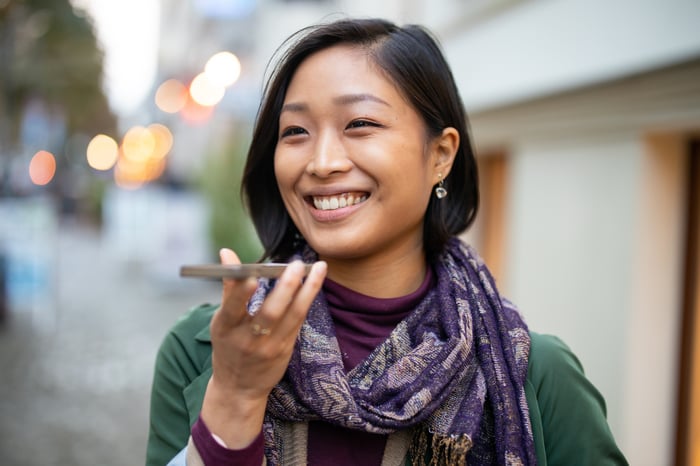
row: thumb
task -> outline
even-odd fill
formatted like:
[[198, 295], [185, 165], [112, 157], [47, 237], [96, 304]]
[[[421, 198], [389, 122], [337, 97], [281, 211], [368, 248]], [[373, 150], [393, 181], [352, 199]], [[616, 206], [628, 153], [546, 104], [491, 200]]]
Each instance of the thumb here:
[[232, 250], [227, 248], [222, 248], [219, 252], [220, 259], [222, 264], [225, 265], [240, 264], [241, 262], [239, 258], [236, 253]]

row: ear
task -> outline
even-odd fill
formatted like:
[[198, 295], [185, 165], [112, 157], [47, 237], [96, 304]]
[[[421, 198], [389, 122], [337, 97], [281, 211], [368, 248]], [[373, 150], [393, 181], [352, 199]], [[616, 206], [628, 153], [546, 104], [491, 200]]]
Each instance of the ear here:
[[432, 184], [437, 184], [441, 179], [445, 179], [450, 172], [460, 143], [460, 136], [458, 131], [453, 127], [446, 127], [439, 136], [435, 138], [432, 144], [431, 158], [432, 168]]

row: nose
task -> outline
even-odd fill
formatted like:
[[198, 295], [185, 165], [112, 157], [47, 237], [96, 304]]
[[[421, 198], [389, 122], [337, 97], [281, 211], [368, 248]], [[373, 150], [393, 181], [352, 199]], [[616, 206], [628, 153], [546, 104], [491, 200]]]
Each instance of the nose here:
[[320, 134], [313, 147], [311, 157], [305, 170], [309, 174], [321, 177], [326, 177], [336, 173], [341, 173], [350, 170], [352, 166], [352, 162], [349, 157], [345, 147], [339, 137], [331, 131], [327, 131]]

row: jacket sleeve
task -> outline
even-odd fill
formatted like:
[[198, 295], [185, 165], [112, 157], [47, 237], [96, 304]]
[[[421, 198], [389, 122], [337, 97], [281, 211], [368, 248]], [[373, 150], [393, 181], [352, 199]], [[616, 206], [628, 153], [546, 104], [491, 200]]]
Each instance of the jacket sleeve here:
[[190, 412], [184, 391], [203, 371], [203, 357], [210, 348], [199, 348], [200, 344], [194, 339], [197, 332], [207, 325], [213, 311], [210, 306], [202, 306], [191, 311], [177, 323], [164, 339], [157, 353], [151, 392], [149, 434], [146, 455], [146, 466], [164, 466], [186, 446], [189, 438], [191, 425], [194, 421]]
[[601, 394], [586, 377], [578, 359], [566, 345], [556, 337], [532, 333], [532, 342], [528, 378], [534, 389], [537, 399], [537, 406], [531, 406], [531, 417], [538, 416], [541, 423], [547, 466], [571, 466], [582, 465], [599, 466], [628, 465], [626, 460], [616, 444], [607, 422], [605, 402]]

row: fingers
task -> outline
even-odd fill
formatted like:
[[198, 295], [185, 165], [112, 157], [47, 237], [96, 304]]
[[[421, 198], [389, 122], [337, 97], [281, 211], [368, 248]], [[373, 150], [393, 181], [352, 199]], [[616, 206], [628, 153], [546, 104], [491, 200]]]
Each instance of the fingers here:
[[304, 280], [304, 266], [299, 260], [290, 264], [266, 299], [258, 313], [254, 319], [255, 323], [264, 328], [270, 328], [272, 333], [283, 336], [290, 335], [295, 338], [313, 300], [320, 290], [326, 275], [327, 267], [326, 262], [318, 262], [313, 265], [308, 277]]
[[237, 255], [233, 250], [226, 248], [222, 248], [219, 252], [220, 259], [222, 264], [227, 265], [236, 264], [240, 264], [240, 260]]
[[294, 311], [302, 310], [306, 314], [305, 310], [309, 308], [322, 286], [327, 272], [327, 263], [320, 261], [314, 264], [308, 276], [297, 293], [292, 303], [292, 307], [296, 308]]
[[[321, 261], [314, 264], [308, 276], [290, 304], [288, 312], [291, 318], [286, 322], [282, 322], [281, 331], [288, 331], [292, 332], [296, 335], [304, 320], [313, 301], [319, 292], [323, 284], [327, 271], [327, 264]], [[291, 327], [287, 329], [287, 324]]]
[[[273, 288], [254, 317], [250, 317], [247, 310], [247, 304], [257, 287], [257, 281], [254, 277], [243, 280], [223, 279], [223, 285], [221, 307], [217, 313], [215, 326], [217, 331], [225, 332], [229, 329], [243, 325], [249, 328], [252, 336], [266, 336], [273, 333], [286, 340], [288, 336], [295, 338], [313, 300], [320, 290], [326, 275], [327, 267], [326, 262], [318, 262], [314, 264], [308, 276], [304, 279], [304, 264], [300, 261], [291, 262]], [[232, 249], [222, 248], [219, 253], [222, 265], [240, 264], [240, 259]]]
[[[249, 278], [244, 280], [222, 279], [223, 285], [221, 305], [219, 314], [219, 318], [222, 324], [226, 327], [234, 326], [247, 316], [247, 303], [257, 287], [257, 281], [253, 278]], [[240, 264], [240, 260], [236, 253], [232, 250], [227, 248], [222, 248], [219, 253], [221, 262], [224, 265]]]

